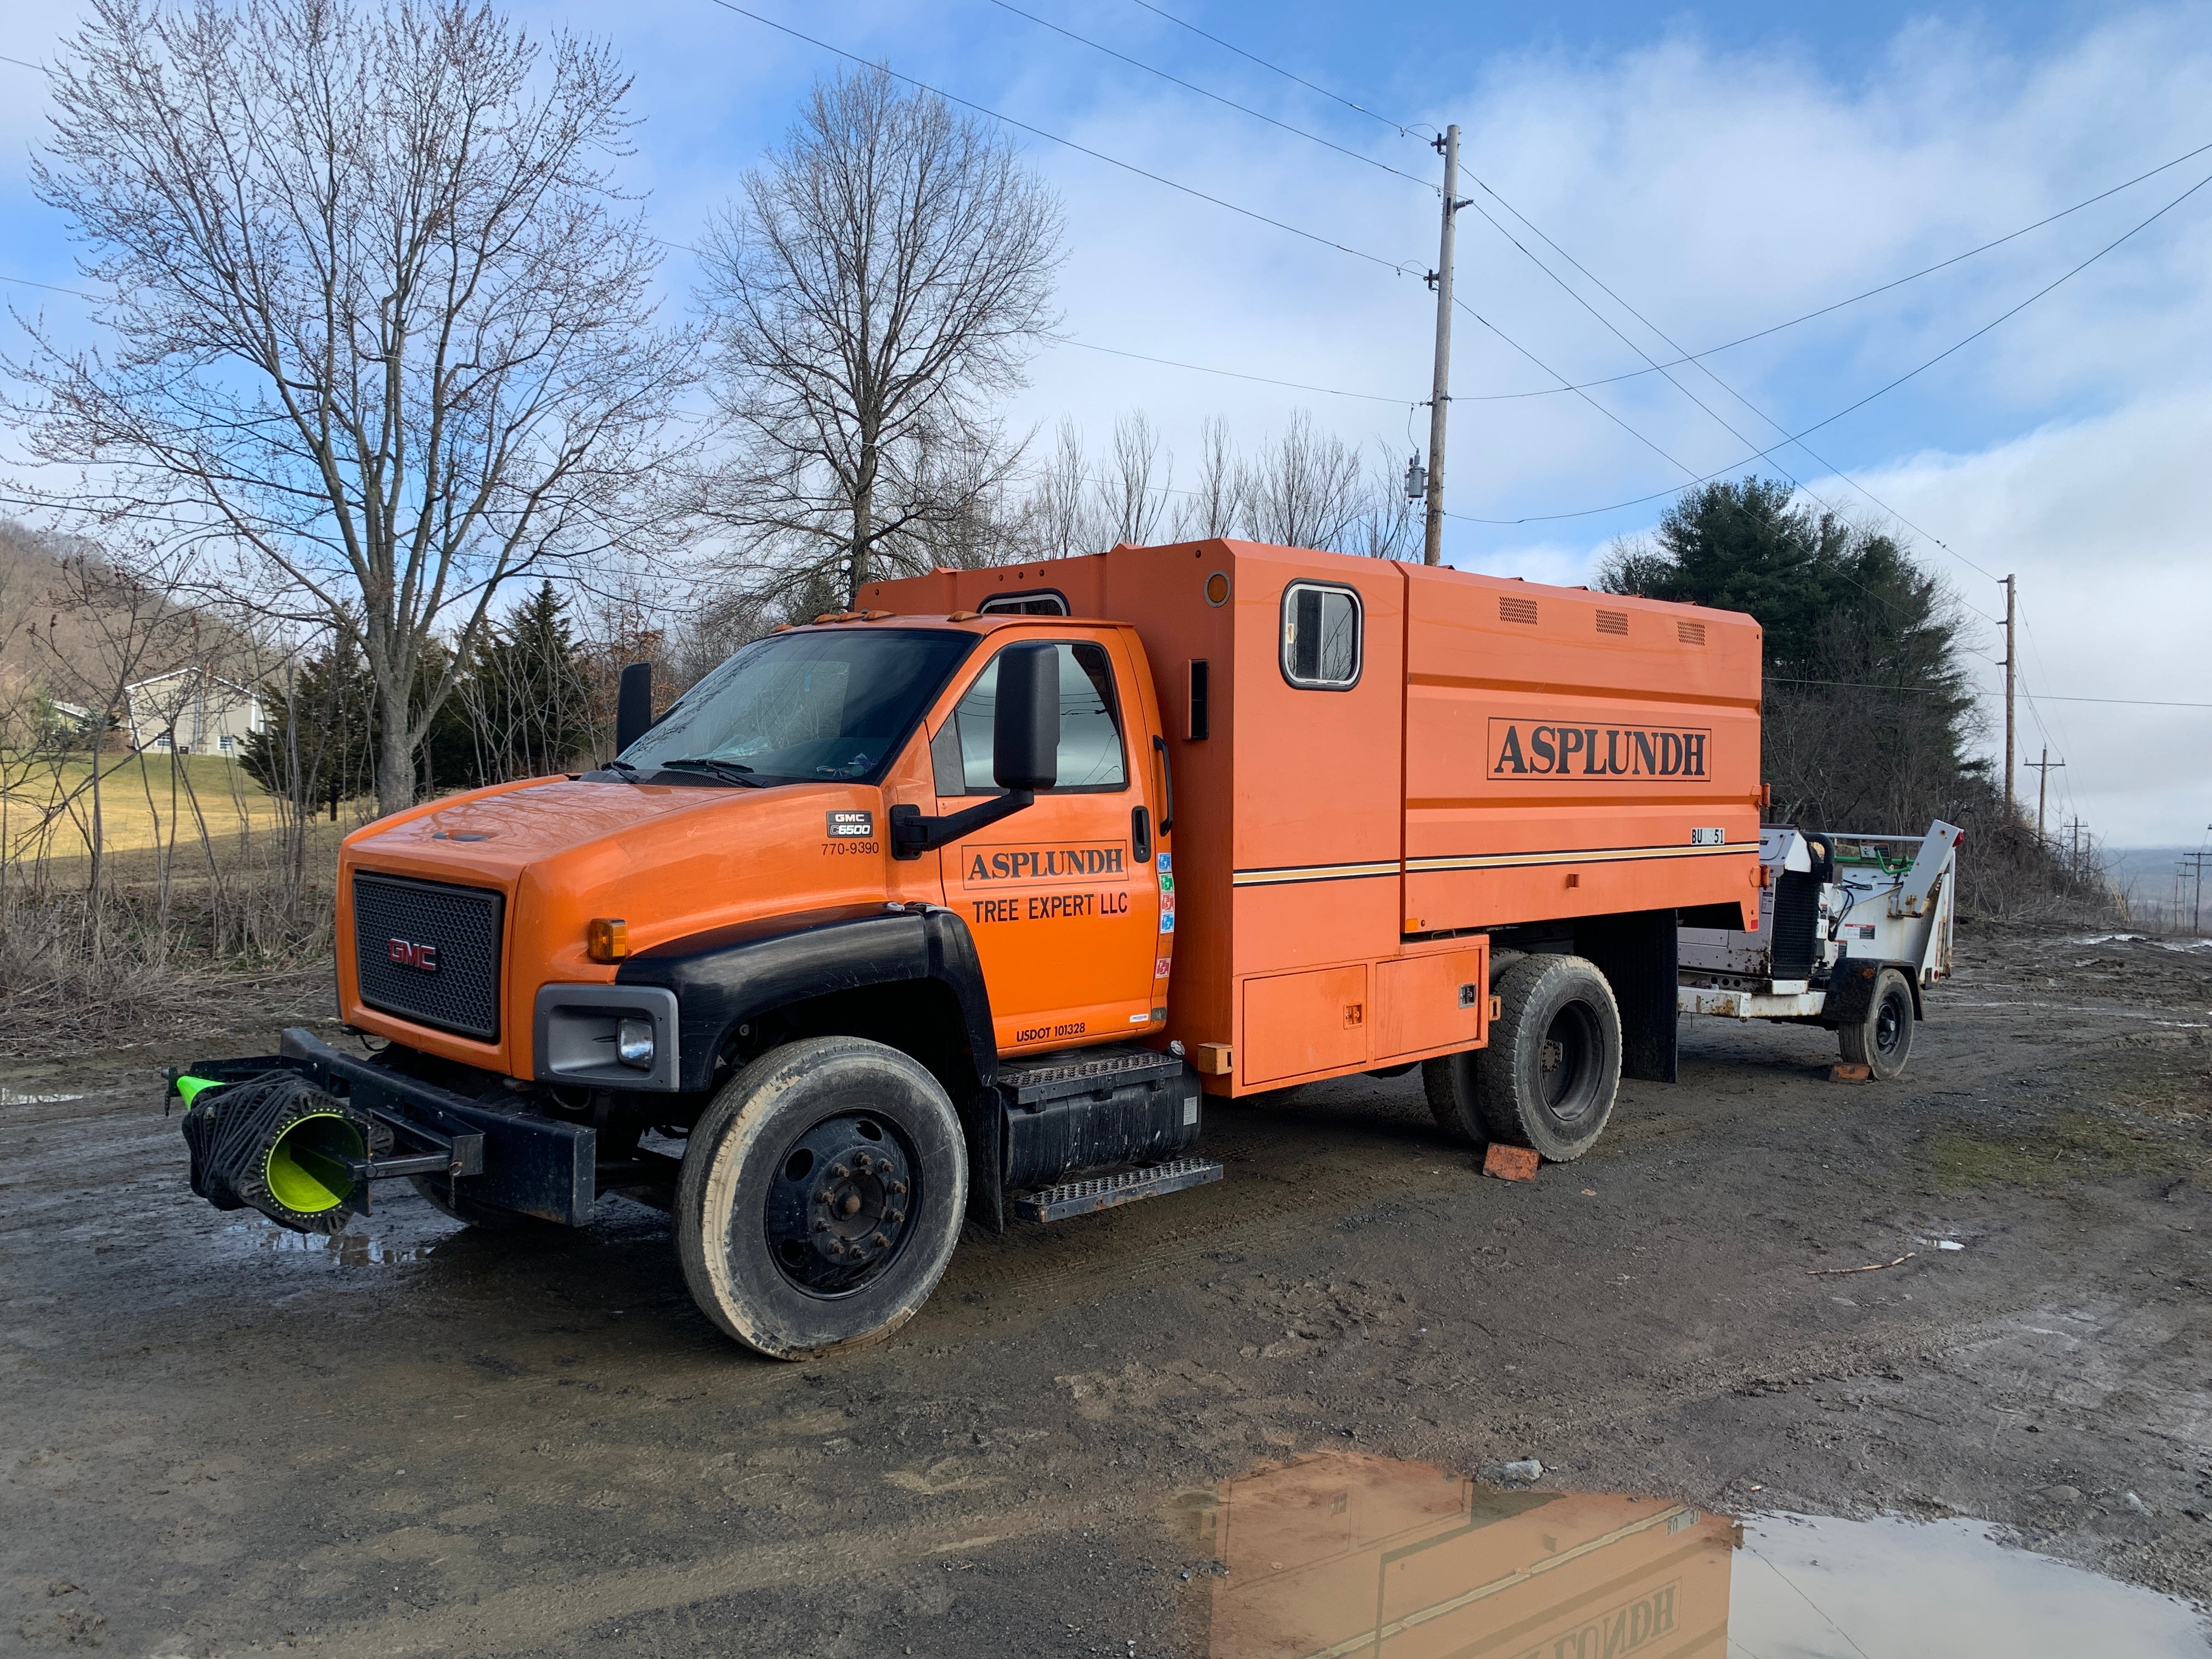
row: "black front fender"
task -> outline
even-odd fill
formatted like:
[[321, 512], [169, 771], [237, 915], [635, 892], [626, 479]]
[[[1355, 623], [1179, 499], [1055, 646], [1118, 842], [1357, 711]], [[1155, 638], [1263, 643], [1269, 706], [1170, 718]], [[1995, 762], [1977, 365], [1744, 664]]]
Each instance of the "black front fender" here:
[[677, 996], [680, 1029], [681, 1089], [696, 1092], [711, 1087], [715, 1065], [738, 1026], [773, 1011], [823, 996], [900, 982], [937, 981], [948, 988], [959, 1010], [965, 1048], [973, 1060], [975, 1083], [987, 1088], [996, 1079], [997, 1053], [988, 994], [971, 933], [958, 914], [945, 908], [875, 903], [803, 912], [732, 925], [666, 942], [625, 960], [616, 975], [618, 985], [664, 987]]

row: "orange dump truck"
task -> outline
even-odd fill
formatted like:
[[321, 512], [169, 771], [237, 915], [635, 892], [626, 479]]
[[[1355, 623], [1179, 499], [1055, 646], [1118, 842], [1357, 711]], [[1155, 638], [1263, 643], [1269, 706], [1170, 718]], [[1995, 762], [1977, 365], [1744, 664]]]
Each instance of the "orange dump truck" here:
[[401, 1176], [452, 1214], [483, 1224], [582, 1224], [609, 1190], [667, 1205], [691, 1291], [721, 1329], [766, 1354], [799, 1358], [885, 1334], [911, 1316], [941, 1276], [964, 1218], [1045, 1220], [1202, 1185], [1221, 1171], [1196, 1152], [1206, 1100], [1415, 1067], [1446, 1130], [1571, 1159], [1602, 1130], [1620, 1077], [1673, 1078], [1679, 927], [1756, 928], [1759, 900], [1759, 628], [1745, 616], [1403, 564], [1218, 539], [870, 584], [859, 608], [748, 644], [653, 721], [629, 680], [619, 757], [600, 769], [450, 796], [374, 823], [342, 853], [338, 985], [343, 1022], [381, 1047], [364, 1059], [295, 1030], [280, 1055], [195, 1066], [181, 1078], [198, 1190], [325, 1231]]

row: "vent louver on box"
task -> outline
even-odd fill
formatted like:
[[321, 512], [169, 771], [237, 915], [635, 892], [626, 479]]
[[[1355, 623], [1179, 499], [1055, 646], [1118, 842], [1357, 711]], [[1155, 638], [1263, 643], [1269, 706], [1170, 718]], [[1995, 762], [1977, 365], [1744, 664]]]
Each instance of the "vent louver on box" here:
[[1498, 600], [1498, 613], [1501, 620], [1512, 623], [1534, 624], [1539, 619], [1537, 603], [1531, 599], [1502, 595]]
[[1600, 609], [1595, 613], [1595, 630], [1602, 634], [1625, 635], [1629, 632], [1627, 613]]
[[1702, 646], [1705, 643], [1706, 629], [1703, 623], [1682, 621], [1677, 621], [1678, 636], [1680, 641], [1685, 644]]

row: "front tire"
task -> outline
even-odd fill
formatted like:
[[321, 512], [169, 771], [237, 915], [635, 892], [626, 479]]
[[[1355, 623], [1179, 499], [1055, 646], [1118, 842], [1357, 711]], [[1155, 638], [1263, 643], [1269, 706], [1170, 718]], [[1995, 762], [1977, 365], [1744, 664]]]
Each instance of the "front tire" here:
[[674, 1207], [678, 1249], [686, 1284], [698, 1306], [725, 1334], [767, 1357], [791, 1360], [815, 1358], [885, 1339], [914, 1316], [940, 1279], [957, 1239], [967, 1202], [967, 1161], [957, 1112], [935, 1078], [915, 1059], [880, 1043], [847, 1036], [793, 1042], [759, 1057], [726, 1083], [690, 1134]]
[[1567, 1162], [1583, 1155], [1603, 1131], [1617, 1096], [1623, 1045], [1617, 1005], [1609, 984], [1593, 963], [1572, 955], [1538, 954], [1526, 957], [1497, 981], [1501, 1009], [1486, 1048], [1472, 1055], [1475, 1111], [1492, 1141], [1533, 1148], [1549, 1162]]
[[1888, 1080], [1902, 1073], [1912, 1048], [1916, 1012], [1911, 987], [1901, 971], [1884, 968], [1877, 977], [1865, 1018], [1838, 1031], [1841, 1051], [1845, 1061], [1867, 1065], [1875, 1080]]

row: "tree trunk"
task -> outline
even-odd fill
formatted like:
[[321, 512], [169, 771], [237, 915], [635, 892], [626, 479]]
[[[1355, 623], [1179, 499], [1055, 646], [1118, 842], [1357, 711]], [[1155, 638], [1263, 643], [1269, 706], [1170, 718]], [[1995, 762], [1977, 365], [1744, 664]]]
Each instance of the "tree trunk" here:
[[397, 696], [380, 691], [384, 714], [379, 736], [376, 790], [380, 816], [388, 816], [415, 805], [417, 768], [416, 745], [409, 742], [408, 699], [403, 681], [403, 689]]
[[848, 605], [857, 610], [860, 605], [860, 590], [868, 580], [868, 555], [872, 532], [872, 501], [877, 459], [872, 446], [864, 447], [854, 494], [854, 513], [850, 562], [851, 588]]

